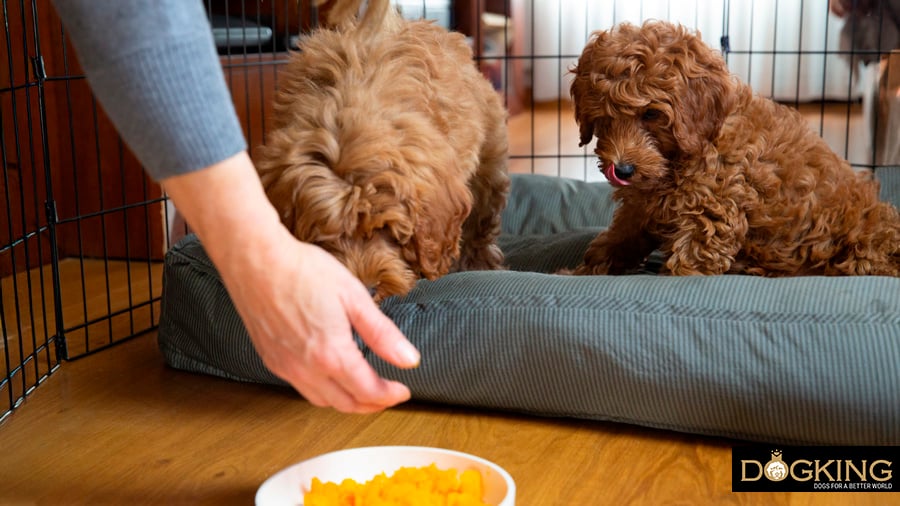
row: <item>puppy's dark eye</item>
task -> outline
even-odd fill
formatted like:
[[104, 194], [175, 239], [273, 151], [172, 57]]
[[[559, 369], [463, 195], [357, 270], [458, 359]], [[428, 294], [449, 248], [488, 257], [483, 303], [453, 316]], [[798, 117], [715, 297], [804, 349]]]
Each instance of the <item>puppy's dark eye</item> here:
[[653, 121], [659, 118], [661, 114], [660, 110], [654, 109], [648, 109], [643, 112], [641, 119], [643, 121]]

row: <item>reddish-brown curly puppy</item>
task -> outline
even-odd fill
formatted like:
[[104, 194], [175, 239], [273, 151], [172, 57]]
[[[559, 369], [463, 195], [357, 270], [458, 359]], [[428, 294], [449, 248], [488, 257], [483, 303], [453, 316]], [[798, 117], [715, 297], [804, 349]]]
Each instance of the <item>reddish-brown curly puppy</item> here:
[[895, 207], [878, 201], [878, 185], [868, 171], [856, 173], [845, 160], [833, 153], [796, 110], [756, 95], [727, 69], [724, 59], [683, 27], [663, 22], [647, 22], [642, 27], [626, 24], [594, 34], [577, 63], [571, 88], [583, 146], [596, 136], [601, 169], [615, 188], [614, 197], [620, 202], [610, 228], [592, 242], [575, 274], [622, 274], [640, 266], [655, 248], [666, 256], [665, 271], [675, 275], [741, 273], [767, 276], [816, 275], [900, 275], [900, 217]]
[[[421, 276], [432, 280], [453, 270], [502, 268], [503, 255], [495, 243], [508, 190], [506, 112], [497, 93], [477, 69], [464, 37], [426, 21], [405, 21], [383, 0], [371, 1], [361, 22], [347, 21], [334, 28], [321, 29], [304, 38], [279, 77], [279, 91], [275, 103], [274, 129], [254, 156], [265, 190], [288, 228], [298, 239], [318, 245], [331, 253], [372, 290], [376, 300], [407, 293]], [[358, 1], [336, 2], [331, 15], [356, 12]]]

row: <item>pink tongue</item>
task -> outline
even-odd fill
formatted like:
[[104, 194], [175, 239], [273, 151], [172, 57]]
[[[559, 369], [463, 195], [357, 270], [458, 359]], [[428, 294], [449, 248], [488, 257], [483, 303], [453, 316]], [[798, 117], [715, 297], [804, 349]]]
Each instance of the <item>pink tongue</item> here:
[[604, 174], [611, 184], [615, 185], [624, 186], [630, 185], [630, 182], [621, 179], [616, 176], [615, 171], [615, 167], [613, 163], [608, 163], [604, 170]]

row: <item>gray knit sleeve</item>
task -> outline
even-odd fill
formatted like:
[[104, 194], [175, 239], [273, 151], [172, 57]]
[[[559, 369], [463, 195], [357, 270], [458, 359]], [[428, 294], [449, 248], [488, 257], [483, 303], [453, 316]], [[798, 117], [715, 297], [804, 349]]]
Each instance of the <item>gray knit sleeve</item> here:
[[92, 90], [123, 138], [154, 179], [158, 180], [206, 167], [246, 149], [247, 145], [226, 84], [205, 11], [200, 0], [53, 0], [85, 71]]

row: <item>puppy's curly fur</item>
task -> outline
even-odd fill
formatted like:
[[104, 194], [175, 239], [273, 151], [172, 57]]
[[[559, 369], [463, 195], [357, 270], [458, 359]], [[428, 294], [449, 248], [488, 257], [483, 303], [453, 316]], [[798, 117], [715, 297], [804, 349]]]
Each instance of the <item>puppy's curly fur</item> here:
[[895, 208], [878, 200], [878, 185], [869, 171], [857, 173], [816, 135], [797, 111], [757, 95], [729, 71], [723, 58], [683, 27], [653, 20], [639, 27], [627, 23], [593, 35], [577, 63], [571, 88], [583, 146], [597, 136], [596, 154], [619, 202], [611, 227], [592, 242], [575, 274], [622, 274], [637, 268], [657, 248], [667, 257], [663, 271], [675, 275], [738, 273], [768, 276], [815, 275], [900, 275], [900, 216]]
[[[371, 1], [363, 20], [333, 21], [335, 26], [317, 30], [304, 39], [279, 77], [279, 90], [274, 107], [274, 128], [254, 157], [267, 194], [287, 227], [300, 240], [316, 244], [333, 254], [372, 291], [376, 300], [407, 293], [421, 276], [432, 280], [453, 270], [502, 268], [503, 255], [495, 243], [508, 191], [506, 113], [497, 93], [475, 67], [471, 51], [461, 34], [451, 33], [427, 21], [405, 21], [383, 0]], [[339, 2], [331, 12], [355, 12]]]

